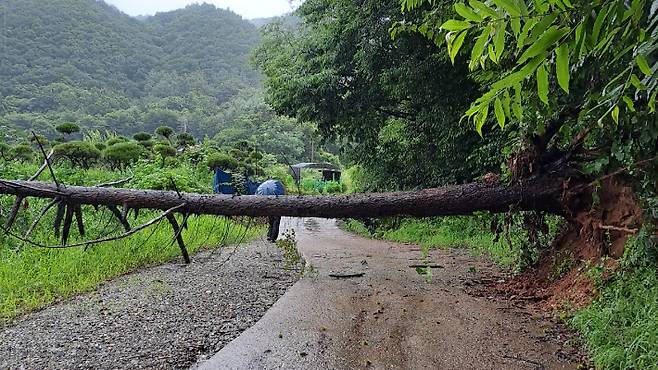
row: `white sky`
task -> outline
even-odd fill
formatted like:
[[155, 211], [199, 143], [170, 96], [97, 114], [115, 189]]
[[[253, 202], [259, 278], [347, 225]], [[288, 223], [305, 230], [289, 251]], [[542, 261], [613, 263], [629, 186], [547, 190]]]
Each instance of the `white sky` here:
[[182, 8], [190, 4], [197, 3], [207, 3], [212, 4], [219, 8], [229, 9], [247, 19], [266, 17], [278, 16], [292, 11], [298, 1], [294, 0], [105, 0], [107, 3], [115, 6], [122, 11], [132, 16], [141, 15], [152, 15], [158, 12], [162, 12]]

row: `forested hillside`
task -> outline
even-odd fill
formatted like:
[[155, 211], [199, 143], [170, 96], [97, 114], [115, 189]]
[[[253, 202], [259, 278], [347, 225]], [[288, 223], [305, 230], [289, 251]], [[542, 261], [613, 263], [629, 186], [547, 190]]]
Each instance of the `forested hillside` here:
[[[231, 111], [234, 97], [241, 105], [245, 101], [240, 95], [259, 96], [259, 75], [247, 63], [249, 55], [260, 39], [257, 29], [252, 23], [229, 11], [218, 9], [211, 5], [196, 5], [142, 19], [132, 18], [101, 1], [87, 0], [8, 0], [0, 3], [0, 19], [3, 25], [0, 40], [0, 122], [6, 142], [22, 139], [26, 129], [33, 128], [51, 138], [55, 136], [54, 126], [66, 122], [77, 123], [85, 129], [109, 130], [128, 135], [140, 131], [152, 132], [157, 126], [168, 125], [180, 131], [187, 131], [199, 138], [206, 135], [211, 137], [232, 123], [224, 120]], [[277, 126], [262, 122], [267, 127]]]

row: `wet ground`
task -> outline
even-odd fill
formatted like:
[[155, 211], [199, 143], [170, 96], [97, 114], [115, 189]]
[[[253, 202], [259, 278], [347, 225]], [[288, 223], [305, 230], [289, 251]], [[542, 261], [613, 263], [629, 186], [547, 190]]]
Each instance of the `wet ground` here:
[[503, 275], [495, 266], [457, 250], [436, 250], [431, 253], [433, 279], [429, 283], [410, 266], [423, 263], [419, 247], [365, 239], [338, 229], [334, 220], [306, 219], [284, 219], [281, 230], [294, 228], [299, 249], [314, 272], [307, 274], [286, 292], [257, 323], [223, 348], [211, 358], [198, 364], [198, 369], [534, 369], [572, 369], [578, 367], [563, 352], [563, 338], [554, 330], [555, 324], [524, 309], [494, 298], [471, 293], [481, 279], [500, 279]]

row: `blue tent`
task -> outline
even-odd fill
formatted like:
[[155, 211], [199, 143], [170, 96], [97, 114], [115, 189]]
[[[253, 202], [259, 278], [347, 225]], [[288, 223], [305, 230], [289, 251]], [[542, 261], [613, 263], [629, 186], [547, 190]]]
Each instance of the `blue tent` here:
[[[227, 194], [235, 194], [236, 192], [233, 186], [232, 181], [232, 176], [231, 174], [220, 169], [216, 169], [215, 174], [213, 180], [213, 189], [214, 193]], [[254, 195], [260, 183], [256, 182], [251, 179], [247, 177], [245, 188], [241, 193], [245, 195]]]

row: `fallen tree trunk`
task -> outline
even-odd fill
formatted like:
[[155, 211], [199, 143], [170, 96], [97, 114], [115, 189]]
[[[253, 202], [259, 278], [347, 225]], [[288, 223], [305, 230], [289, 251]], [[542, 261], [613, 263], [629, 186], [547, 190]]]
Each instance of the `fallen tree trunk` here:
[[414, 191], [325, 196], [247, 196], [211, 195], [162, 191], [72, 186], [57, 186], [51, 183], [27, 181], [0, 180], [0, 194], [14, 195], [23, 197], [60, 198], [66, 203], [126, 207], [134, 209], [147, 209], [166, 210], [179, 206], [178, 212], [185, 213], [219, 215], [319, 217], [327, 218], [368, 217], [381, 217], [399, 215], [421, 217], [447, 215], [467, 215], [477, 211], [506, 212], [510, 209], [544, 211], [556, 214], [565, 214], [567, 205], [578, 197], [565, 198], [565, 186], [570, 180], [564, 176], [541, 176], [510, 185], [481, 182]]

